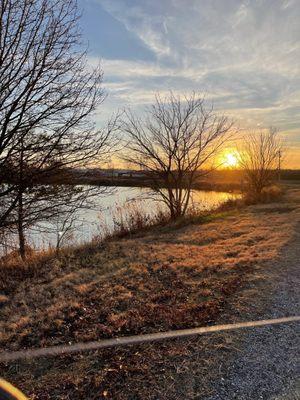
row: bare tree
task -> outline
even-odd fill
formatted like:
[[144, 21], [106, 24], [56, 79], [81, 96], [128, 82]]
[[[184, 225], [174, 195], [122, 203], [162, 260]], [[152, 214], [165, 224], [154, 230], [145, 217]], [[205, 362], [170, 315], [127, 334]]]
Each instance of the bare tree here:
[[239, 150], [239, 163], [245, 173], [247, 184], [247, 191], [256, 198], [260, 197], [263, 190], [273, 182], [276, 178], [276, 172], [280, 166], [282, 154], [282, 143], [275, 128], [271, 128], [267, 131], [263, 131], [248, 133], [243, 137], [241, 146]]
[[199, 97], [194, 93], [188, 97], [180, 98], [170, 93], [168, 97], [163, 99], [158, 95], [153, 106], [147, 109], [145, 118], [138, 118], [129, 111], [126, 112], [126, 118], [123, 122], [122, 129], [129, 137], [124, 159], [136, 167], [143, 170], [151, 183], [153, 189], [158, 191], [169, 210], [171, 218], [175, 219], [185, 214], [189, 204], [193, 185], [199, 176], [201, 170], [216, 154], [227, 138], [233, 127], [233, 123], [226, 116], [219, 116], [214, 112], [213, 107], [206, 109], [203, 97]]
[[109, 157], [112, 144], [111, 135], [115, 128], [117, 118], [113, 117], [104, 130], [96, 130], [91, 117], [96, 108], [104, 101], [105, 95], [101, 87], [102, 79], [102, 72], [99, 66], [92, 69], [87, 64], [86, 50], [82, 50], [80, 31], [78, 27], [79, 14], [77, 8], [76, 0], [1, 0], [0, 5], [0, 205], [0, 228], [14, 229], [18, 225], [20, 244], [20, 253], [24, 254], [25, 242], [22, 238], [22, 229], [42, 218], [50, 219], [50, 211], [56, 203], [55, 214], [67, 204], [78, 198], [77, 188], [72, 198], [72, 186], [67, 190], [57, 186], [46, 186], [45, 183], [53, 183], [62, 170], [72, 170], [87, 166], [92, 161], [94, 165]]
[[58, 255], [62, 246], [64, 242], [71, 238], [78, 228], [75, 224], [76, 222], [76, 218], [75, 214], [71, 212], [71, 214], [70, 215], [66, 215], [65, 218], [59, 218], [56, 225], [56, 241], [55, 250], [57, 255]]

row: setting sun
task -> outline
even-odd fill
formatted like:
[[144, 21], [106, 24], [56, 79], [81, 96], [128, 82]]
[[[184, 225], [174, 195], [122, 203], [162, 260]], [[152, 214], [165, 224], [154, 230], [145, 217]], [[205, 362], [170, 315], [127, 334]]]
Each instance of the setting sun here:
[[232, 151], [227, 151], [229, 152], [224, 153], [222, 157], [222, 167], [227, 168], [233, 168], [238, 166], [238, 157], [236, 153]]

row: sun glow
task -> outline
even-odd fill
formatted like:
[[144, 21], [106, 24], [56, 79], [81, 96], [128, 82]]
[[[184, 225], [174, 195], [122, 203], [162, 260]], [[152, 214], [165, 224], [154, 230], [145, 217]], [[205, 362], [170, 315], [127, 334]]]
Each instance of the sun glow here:
[[239, 162], [237, 153], [234, 151], [225, 151], [221, 158], [221, 164], [223, 168], [234, 168], [238, 166]]

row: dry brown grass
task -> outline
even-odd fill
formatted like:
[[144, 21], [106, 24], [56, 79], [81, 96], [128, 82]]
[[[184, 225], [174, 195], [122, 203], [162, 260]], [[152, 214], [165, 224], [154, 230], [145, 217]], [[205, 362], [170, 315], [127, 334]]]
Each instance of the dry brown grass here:
[[[11, 349], [27, 348], [62, 343], [91, 340], [115, 336], [203, 325], [217, 320], [230, 301], [232, 294], [236, 295], [250, 276], [279, 255], [283, 246], [290, 240], [299, 206], [295, 203], [252, 206], [239, 212], [203, 225], [194, 224], [167, 229], [153, 229], [144, 234], [88, 246], [62, 253], [60, 259], [46, 259], [24, 275], [16, 278], [13, 285], [4, 290], [5, 297], [1, 310], [0, 340], [2, 348]], [[32, 366], [28, 375], [28, 363], [23, 367], [13, 365], [6, 376], [19, 377], [17, 381], [25, 390], [36, 394], [36, 399], [97, 399], [154, 399], [151, 393], [153, 365], [160, 365], [162, 371], [169, 361], [196, 357], [188, 341], [183, 347], [179, 342], [163, 345], [149, 346], [102, 352], [100, 357], [86, 357], [82, 355], [45, 360], [36, 367]], [[144, 379], [140, 388], [126, 386], [127, 378], [136, 374]], [[40, 376], [33, 390], [33, 376]], [[299, 191], [293, 194], [293, 199], [299, 198]]]
[[147, 233], [142, 237], [135, 237], [109, 241], [104, 243], [63, 253], [59, 259], [45, 258], [34, 266], [14, 276], [14, 288], [3, 288], [8, 299], [1, 310], [1, 332], [0, 339], [2, 346], [13, 349], [73, 341], [98, 339], [104, 337], [202, 325], [214, 319], [222, 309], [229, 295], [237, 289], [253, 267], [275, 257], [283, 244], [288, 240], [290, 229], [284, 214], [273, 214], [268, 217], [268, 224], [260, 215], [253, 212], [246, 212], [242, 215], [232, 216], [203, 225], [192, 225], [162, 233], [156, 230]]
[[269, 203], [279, 201], [282, 197], [284, 193], [284, 192], [283, 188], [279, 186], [274, 184], [274, 185], [269, 186], [262, 189], [262, 192], [258, 195], [254, 193], [250, 190], [245, 192], [244, 195], [244, 203], [248, 205], [262, 203]]

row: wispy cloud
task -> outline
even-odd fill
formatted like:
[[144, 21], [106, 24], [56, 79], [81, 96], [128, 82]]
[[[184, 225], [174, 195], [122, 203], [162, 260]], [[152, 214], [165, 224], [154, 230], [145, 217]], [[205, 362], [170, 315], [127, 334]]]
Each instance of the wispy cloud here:
[[104, 57], [103, 62], [105, 77], [105, 84], [111, 96], [106, 104], [107, 108], [128, 104], [137, 108], [151, 100], [155, 92], [173, 90], [181, 94], [193, 90], [206, 93], [207, 97], [213, 99], [216, 107], [230, 113], [249, 125], [276, 125], [283, 130], [300, 130], [300, 114], [298, 109], [300, 98], [300, 70], [299, 66], [300, 52], [300, 4], [297, 0], [123, 0], [84, 0], [98, 5], [128, 32], [128, 44], [134, 36], [153, 56], [147, 59], [137, 51], [129, 52], [127, 57]]

